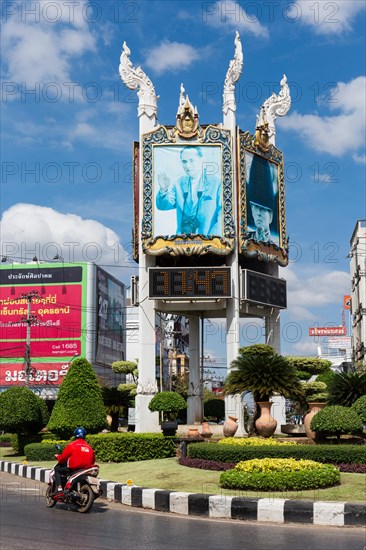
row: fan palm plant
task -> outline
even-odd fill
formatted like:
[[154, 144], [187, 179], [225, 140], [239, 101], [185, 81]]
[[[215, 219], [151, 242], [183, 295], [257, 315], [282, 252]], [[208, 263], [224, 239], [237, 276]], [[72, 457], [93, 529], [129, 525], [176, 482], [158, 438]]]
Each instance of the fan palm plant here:
[[298, 397], [302, 395], [301, 386], [298, 379], [295, 368], [288, 362], [286, 358], [276, 353], [270, 346], [257, 344], [240, 349], [238, 357], [231, 364], [232, 370], [228, 376], [225, 385], [225, 395], [242, 393], [249, 390], [253, 395], [255, 401], [268, 401], [273, 394], [276, 393], [288, 398], [293, 397]]
[[[262, 344], [259, 344], [239, 349], [239, 355], [231, 364], [232, 370], [226, 380], [224, 391], [225, 395], [240, 394], [246, 391], [251, 392], [256, 403], [263, 401], [269, 401], [271, 396], [276, 393], [288, 398], [299, 398], [303, 395], [300, 383], [296, 373], [295, 367], [284, 357], [276, 353], [274, 349], [267, 345]], [[258, 417], [259, 408], [257, 405], [254, 420]]]
[[347, 373], [341, 372], [339, 373], [335, 373], [331, 379], [328, 386], [328, 399], [327, 401], [329, 405], [351, 406], [359, 397], [366, 394], [366, 372], [361, 373], [359, 372], [353, 372]]

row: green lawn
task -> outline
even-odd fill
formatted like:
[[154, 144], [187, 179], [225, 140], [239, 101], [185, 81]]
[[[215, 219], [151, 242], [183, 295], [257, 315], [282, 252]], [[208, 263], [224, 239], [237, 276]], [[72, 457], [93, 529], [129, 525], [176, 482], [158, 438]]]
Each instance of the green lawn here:
[[[341, 473], [341, 485], [331, 488], [296, 492], [262, 492], [225, 490], [220, 488], [219, 483], [220, 472], [200, 470], [179, 465], [175, 458], [124, 463], [106, 463], [100, 464], [100, 478], [111, 481], [125, 483], [131, 479], [134, 485], [145, 487], [196, 493], [222, 494], [235, 496], [264, 498], [265, 497], [284, 498], [302, 500], [352, 502], [366, 501], [366, 474], [359, 474]], [[0, 457], [10, 461], [22, 462], [25, 458], [11, 456], [12, 450], [0, 448]], [[28, 465], [50, 468], [54, 466], [54, 462], [29, 462]]]

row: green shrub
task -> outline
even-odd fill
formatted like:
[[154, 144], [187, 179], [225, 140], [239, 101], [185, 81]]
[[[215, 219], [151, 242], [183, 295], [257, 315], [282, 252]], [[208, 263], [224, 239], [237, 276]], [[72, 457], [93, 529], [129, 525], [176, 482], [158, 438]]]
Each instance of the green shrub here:
[[13, 433], [31, 435], [37, 434], [46, 424], [48, 420], [48, 414], [47, 407], [43, 399], [36, 395], [28, 388], [24, 386], [18, 387], [14, 386], [0, 394], [0, 429]]
[[188, 445], [188, 457], [206, 460], [213, 460], [222, 462], [237, 463], [244, 460], [248, 460], [256, 458], [285, 458], [308, 459], [323, 463], [342, 464], [361, 464], [366, 463], [366, 445], [310, 445], [302, 444], [291, 446], [248, 446], [228, 445], [213, 443], [204, 443], [200, 444]]
[[12, 434], [8, 433], [6, 434], [1, 434], [0, 437], [0, 443], [11, 443]]
[[326, 407], [318, 412], [313, 418], [310, 425], [312, 431], [335, 435], [356, 433], [362, 431], [362, 422], [356, 411], [350, 408], [336, 405]]
[[67, 442], [59, 443], [61, 450], [57, 450], [55, 444], [57, 442], [51, 443], [47, 443], [43, 442], [41, 443], [35, 443], [27, 444], [24, 448], [24, 453], [28, 461], [48, 461], [55, 460], [55, 454], [61, 453], [67, 444]]
[[97, 433], [106, 427], [106, 412], [104, 406], [100, 387], [98, 383], [97, 378], [90, 363], [85, 359], [76, 359], [72, 363], [60, 387], [58, 395], [47, 428], [61, 438], [70, 438], [74, 430], [78, 426], [82, 426], [86, 429], [87, 433]]
[[176, 447], [174, 442], [174, 438], [164, 437], [161, 433], [157, 434], [112, 433], [107, 434], [93, 435], [87, 436], [87, 441], [93, 448], [95, 452], [97, 461], [104, 462], [131, 462], [145, 460], [174, 457], [176, 453]]
[[363, 423], [366, 423], [366, 395], [364, 395], [358, 399], [353, 403], [352, 407], [353, 411], [354, 409], [358, 415]]
[[222, 473], [220, 477], [220, 485], [225, 488], [236, 489], [246, 489], [272, 491], [301, 490], [311, 489], [332, 486], [340, 483], [340, 474], [339, 469], [329, 464], [322, 464], [309, 460], [279, 459], [270, 459], [256, 459], [238, 463], [234, 469]]

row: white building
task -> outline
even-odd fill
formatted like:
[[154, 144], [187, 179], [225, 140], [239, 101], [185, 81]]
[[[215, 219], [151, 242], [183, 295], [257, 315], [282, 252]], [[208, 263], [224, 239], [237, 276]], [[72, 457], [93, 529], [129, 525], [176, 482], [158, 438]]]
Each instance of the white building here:
[[354, 229], [350, 243], [350, 268], [352, 280], [351, 295], [352, 333], [352, 342], [354, 361], [366, 361], [366, 355], [365, 345], [366, 339], [366, 219], [358, 220]]

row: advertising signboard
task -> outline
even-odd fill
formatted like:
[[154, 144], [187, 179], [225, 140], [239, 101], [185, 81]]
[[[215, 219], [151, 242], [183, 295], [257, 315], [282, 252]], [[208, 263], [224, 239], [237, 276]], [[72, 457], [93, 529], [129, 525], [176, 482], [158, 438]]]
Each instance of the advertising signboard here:
[[115, 361], [125, 359], [125, 326], [126, 322], [125, 307], [125, 285], [113, 277], [102, 269], [97, 266], [97, 304], [98, 308], [97, 321], [96, 362], [106, 365], [110, 365]]
[[351, 349], [352, 345], [351, 344], [351, 337], [349, 336], [343, 336], [339, 337], [335, 336], [333, 337], [329, 337], [328, 342], [328, 344], [329, 348], [342, 349]]
[[[0, 386], [24, 384], [24, 366], [27, 326], [30, 325], [30, 351], [32, 370], [29, 380], [30, 386], [55, 385], [60, 384], [72, 358], [77, 355], [86, 356], [86, 335], [83, 328], [86, 324], [86, 272], [87, 264], [12, 264], [12, 266], [0, 266]], [[28, 314], [28, 306], [30, 302], [30, 320]]]
[[346, 335], [347, 333], [347, 328], [344, 326], [339, 326], [337, 327], [331, 326], [329, 327], [309, 327], [309, 336], [325, 336], [342, 335]]

